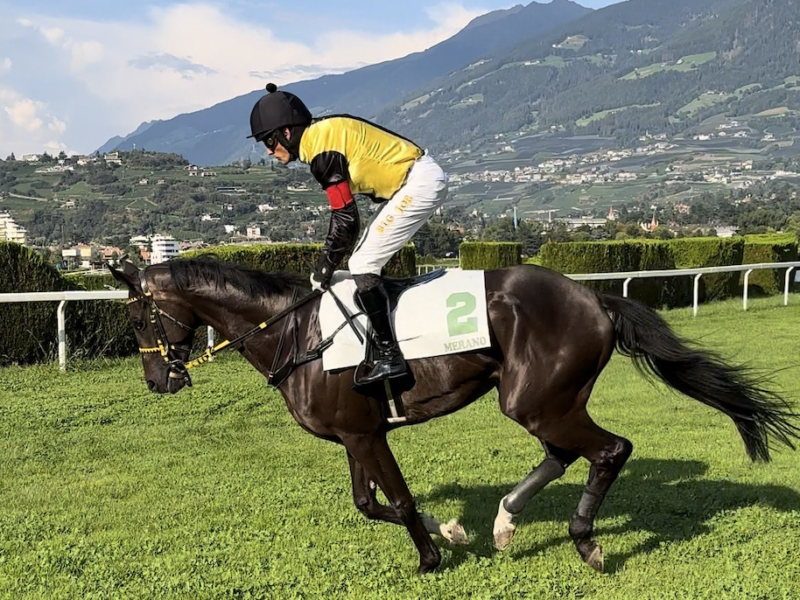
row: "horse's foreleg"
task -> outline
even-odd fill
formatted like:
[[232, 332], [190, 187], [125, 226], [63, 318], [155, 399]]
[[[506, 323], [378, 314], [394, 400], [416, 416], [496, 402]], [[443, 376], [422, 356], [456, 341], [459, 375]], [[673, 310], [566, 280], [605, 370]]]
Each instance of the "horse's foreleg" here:
[[[340, 436], [348, 452], [362, 467], [362, 471], [371, 474], [375, 479], [387, 498], [401, 523], [405, 525], [420, 555], [419, 573], [427, 573], [433, 571], [441, 563], [441, 555], [426, 528], [420, 515], [417, 511], [414, 500], [386, 440], [385, 433], [361, 435], [344, 435]], [[354, 478], [354, 496], [356, 483]]]
[[[360, 464], [348, 453], [353, 490], [353, 497], [355, 505], [364, 516], [372, 520], [379, 520], [399, 525], [403, 524], [395, 510], [380, 503], [376, 497], [376, 485], [371, 477]], [[462, 525], [455, 518], [444, 524], [442, 524], [434, 517], [425, 513], [419, 513], [427, 531], [433, 535], [440, 535], [453, 544], [464, 545], [469, 544], [469, 539]]]
[[369, 519], [374, 520], [379, 520], [403, 526], [403, 523], [395, 510], [382, 504], [377, 500], [375, 483], [359, 462], [348, 452], [348, 458], [351, 476], [354, 503], [357, 509]]
[[544, 461], [535, 468], [507, 495], [500, 502], [497, 515], [494, 523], [493, 532], [496, 548], [502, 551], [510, 544], [515, 534], [516, 527], [513, 522], [515, 517], [519, 515], [531, 498], [541, 491], [544, 487], [564, 474], [567, 467], [575, 461], [579, 455], [553, 446], [547, 443], [543, 443], [547, 455]]

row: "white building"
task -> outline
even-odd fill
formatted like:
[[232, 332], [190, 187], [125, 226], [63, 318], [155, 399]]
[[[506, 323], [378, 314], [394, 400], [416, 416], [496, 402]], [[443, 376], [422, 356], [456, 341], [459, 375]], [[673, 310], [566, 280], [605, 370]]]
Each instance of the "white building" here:
[[261, 227], [257, 225], [249, 225], [246, 229], [246, 234], [247, 238], [254, 239], [258, 239], [262, 237]]
[[151, 239], [152, 249], [150, 263], [153, 264], [163, 263], [175, 257], [180, 253], [179, 242], [170, 236], [155, 235]]
[[27, 230], [17, 224], [8, 212], [4, 211], [0, 211], [0, 241], [5, 241], [14, 242], [22, 245], [26, 245], [26, 240]]
[[147, 236], [135, 236], [129, 240], [131, 246], [139, 248], [147, 248], [147, 247], [151, 239]]

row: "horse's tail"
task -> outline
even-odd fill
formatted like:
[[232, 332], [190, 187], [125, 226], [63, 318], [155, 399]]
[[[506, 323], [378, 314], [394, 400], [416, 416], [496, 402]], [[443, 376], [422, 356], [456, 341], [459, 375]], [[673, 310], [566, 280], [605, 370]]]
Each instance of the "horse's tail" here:
[[616, 349], [622, 354], [631, 358], [639, 371], [647, 377], [655, 375], [672, 388], [728, 415], [734, 422], [743, 440], [751, 460], [770, 461], [770, 442], [775, 440], [794, 450], [793, 440], [800, 438], [800, 429], [791, 421], [800, 415], [794, 412], [785, 400], [762, 386], [763, 381], [754, 380], [745, 367], [728, 365], [717, 355], [712, 352], [690, 348], [655, 311], [638, 302], [617, 296], [600, 293], [599, 298], [603, 307], [611, 313], [616, 335]]

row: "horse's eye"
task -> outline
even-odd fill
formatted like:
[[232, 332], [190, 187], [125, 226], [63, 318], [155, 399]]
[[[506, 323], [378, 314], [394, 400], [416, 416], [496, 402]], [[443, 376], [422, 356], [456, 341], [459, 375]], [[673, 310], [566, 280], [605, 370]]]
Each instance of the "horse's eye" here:
[[134, 319], [133, 322], [133, 326], [135, 330], [140, 331], [144, 329], [145, 325], [144, 321], [143, 321], [139, 319]]

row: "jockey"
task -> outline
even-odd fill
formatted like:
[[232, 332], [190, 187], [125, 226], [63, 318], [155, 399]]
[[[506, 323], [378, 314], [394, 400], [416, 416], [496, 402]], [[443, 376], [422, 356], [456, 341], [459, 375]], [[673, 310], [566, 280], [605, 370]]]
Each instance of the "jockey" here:
[[[357, 287], [357, 295], [376, 337], [377, 359], [373, 367], [359, 383], [367, 384], [404, 375], [407, 369], [392, 327], [388, 295], [381, 280], [382, 268], [445, 200], [447, 193], [446, 177], [440, 166], [421, 148], [406, 138], [363, 119], [347, 115], [333, 115], [315, 119], [301, 100], [292, 93], [277, 90], [275, 84], [267, 84], [267, 93], [254, 106], [250, 118], [252, 139], [265, 144], [268, 154], [283, 164], [297, 160], [310, 165], [310, 170], [327, 194], [331, 209], [331, 219], [327, 236], [311, 281], [314, 289], [327, 289], [334, 271], [346, 254], [355, 248], [347, 264]], [[356, 244], [360, 228], [359, 213], [352, 194], [368, 195], [379, 206]]]

